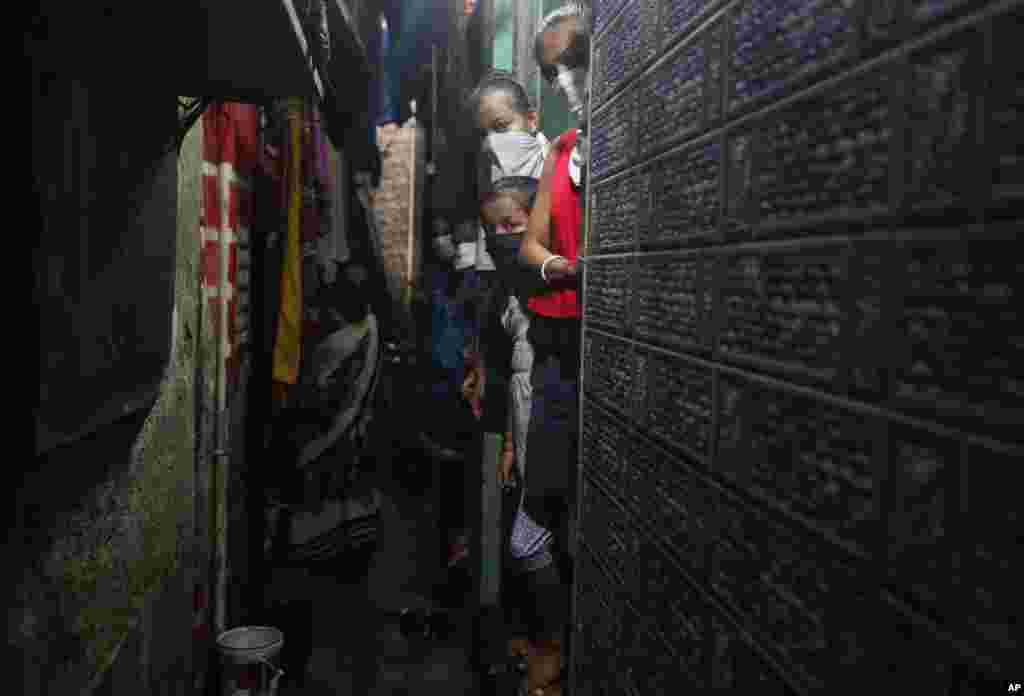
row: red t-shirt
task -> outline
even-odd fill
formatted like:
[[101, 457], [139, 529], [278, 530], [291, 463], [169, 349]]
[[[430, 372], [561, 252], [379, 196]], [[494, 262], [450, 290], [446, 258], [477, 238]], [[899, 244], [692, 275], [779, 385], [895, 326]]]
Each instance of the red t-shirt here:
[[[576, 141], [577, 131], [572, 129], [562, 134], [555, 145], [556, 158], [550, 185], [551, 204], [549, 229], [550, 243], [549, 249], [553, 254], [562, 256], [574, 263], [577, 256], [577, 241], [582, 218], [580, 199], [581, 193], [574, 188], [569, 172], [569, 163]], [[528, 307], [539, 315], [555, 318], [580, 318], [580, 310], [577, 298], [577, 282], [575, 278], [569, 278], [549, 283], [547, 291], [529, 298]]]

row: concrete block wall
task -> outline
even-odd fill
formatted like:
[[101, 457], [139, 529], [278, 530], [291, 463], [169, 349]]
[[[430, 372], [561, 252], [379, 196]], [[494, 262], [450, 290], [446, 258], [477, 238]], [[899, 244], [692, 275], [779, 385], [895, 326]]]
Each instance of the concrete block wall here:
[[734, 693], [857, 693], [883, 684], [950, 694], [1006, 690], [1019, 660], [1023, 615], [1010, 579], [1021, 575], [1020, 505], [1013, 499], [1013, 471], [1024, 458], [1024, 394], [1014, 368], [1024, 360], [1020, 306], [1024, 266], [1012, 248], [1019, 243], [1022, 182], [1019, 121], [1023, 104], [1017, 47], [1024, 35], [1022, 2], [847, 0], [599, 0], [594, 3], [592, 142], [584, 332], [584, 383], [574, 693], [667, 693], [721, 689]]

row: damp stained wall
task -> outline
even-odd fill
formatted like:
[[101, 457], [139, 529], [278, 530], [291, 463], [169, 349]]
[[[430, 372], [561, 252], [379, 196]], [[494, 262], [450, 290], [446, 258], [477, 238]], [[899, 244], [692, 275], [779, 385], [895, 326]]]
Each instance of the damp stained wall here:
[[[43, 374], [42, 416], [56, 415], [62, 437], [26, 465], [17, 490], [17, 525], [11, 536], [11, 567], [16, 569], [8, 598], [7, 651], [15, 653], [25, 694], [188, 694], [192, 671], [192, 579], [194, 559], [194, 368], [200, 343], [196, 311], [196, 250], [193, 230], [179, 224], [179, 182], [184, 200], [196, 194], [180, 181], [174, 152], [160, 156], [175, 130], [175, 97], [138, 90], [127, 96], [119, 86], [98, 77], [76, 80], [54, 74], [34, 76], [33, 173], [42, 198], [43, 222], [35, 267]], [[88, 422], [72, 408], [88, 399], [114, 406], [84, 431], [65, 426]], [[47, 355], [78, 361], [79, 369], [46, 362]], [[138, 387], [136, 398], [119, 396]]]

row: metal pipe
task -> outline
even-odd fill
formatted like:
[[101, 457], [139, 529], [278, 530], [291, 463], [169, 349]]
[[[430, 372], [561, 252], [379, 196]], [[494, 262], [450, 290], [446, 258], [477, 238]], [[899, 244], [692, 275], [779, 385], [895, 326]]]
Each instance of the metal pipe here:
[[[215, 405], [213, 417], [214, 449], [210, 454], [211, 487], [211, 530], [214, 537], [213, 574], [215, 588], [214, 595], [214, 630], [217, 635], [226, 629], [227, 557], [227, 504], [226, 499], [227, 477], [227, 465], [222, 465], [222, 458], [230, 452], [226, 443], [226, 377], [225, 373], [227, 312], [228, 306], [226, 289], [228, 270], [228, 253], [225, 229], [225, 212], [222, 205], [219, 217], [218, 242], [218, 262], [219, 274], [217, 290], [219, 309], [215, 334]], [[219, 140], [217, 177], [219, 185], [224, 153], [223, 127], [216, 130]], [[218, 110], [218, 118], [222, 123], [226, 116], [223, 105]]]
[[431, 148], [430, 157], [431, 165], [429, 173], [436, 174], [438, 149], [437, 145], [439, 129], [438, 118], [438, 48], [435, 42], [432, 46], [431, 64], [432, 68], [432, 97], [431, 106], [432, 110], [431, 125]]
[[412, 145], [409, 163], [409, 225], [407, 251], [407, 284], [405, 290], [405, 303], [407, 309], [411, 307], [414, 265], [413, 261], [414, 243], [416, 232], [417, 210], [417, 193], [418, 159], [420, 144], [418, 136], [419, 132], [419, 126], [417, 118], [417, 104], [415, 99], [410, 101], [411, 117], [407, 125], [411, 128], [411, 134]]
[[322, 101], [324, 97], [324, 89], [319, 70], [311, 62], [310, 48], [303, 25], [291, 0], [281, 0], [282, 4], [291, 23], [293, 31], [298, 42], [304, 58], [308, 65], [313, 84], [315, 88], [317, 100]]

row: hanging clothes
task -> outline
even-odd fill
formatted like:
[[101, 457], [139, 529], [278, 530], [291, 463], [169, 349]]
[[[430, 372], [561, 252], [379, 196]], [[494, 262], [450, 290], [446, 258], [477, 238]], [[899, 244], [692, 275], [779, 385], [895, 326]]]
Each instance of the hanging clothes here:
[[[328, 141], [324, 135], [318, 110], [313, 106], [305, 109], [301, 129], [302, 204], [300, 218], [302, 301], [301, 358], [295, 404], [301, 412], [296, 418], [300, 429], [291, 435], [299, 452], [297, 465], [304, 468], [316, 461], [364, 411], [361, 405], [374, 382], [380, 356], [376, 318], [362, 310], [368, 303], [362, 296], [362, 279], [348, 278], [355, 270], [339, 279], [333, 253], [324, 252], [331, 244], [333, 220], [332, 209], [333, 194], [328, 159]], [[348, 369], [353, 360], [358, 360], [363, 367]]]
[[328, 141], [325, 150], [325, 182], [329, 191], [327, 205], [323, 213], [322, 223], [325, 229], [321, 237], [318, 252], [318, 259], [324, 283], [334, 283], [338, 266], [348, 262], [351, 257], [347, 237], [347, 210], [345, 197], [348, 190], [343, 153], [337, 151]]
[[371, 314], [365, 320], [349, 325], [327, 337], [317, 346], [311, 367], [316, 372], [310, 375], [310, 386], [320, 404], [321, 428], [301, 449], [298, 462], [300, 468], [307, 468], [344, 437], [355, 445], [364, 435], [369, 405], [372, 400], [379, 374], [382, 355], [376, 318]]
[[303, 103], [301, 99], [289, 99], [286, 104], [287, 112], [286, 176], [282, 177], [282, 184], [285, 188], [286, 216], [286, 229], [281, 277], [280, 305], [273, 359], [273, 377], [279, 397], [286, 395], [287, 386], [295, 384], [298, 379], [300, 363], [302, 331], [302, 268], [300, 227], [302, 203], [302, 168], [301, 151], [302, 139]]
[[257, 113], [253, 105], [219, 103], [210, 106], [202, 116], [203, 156], [201, 278], [207, 296], [210, 315], [217, 322], [224, 322], [222, 340], [223, 364], [217, 368], [222, 370], [228, 396], [239, 385], [243, 348], [250, 339], [249, 332], [250, 243], [249, 235], [253, 222], [253, 176], [258, 157], [256, 145]]
[[[352, 515], [339, 513], [350, 501], [353, 486], [367, 481], [363, 469], [372, 467], [373, 459], [364, 455], [383, 356], [377, 318], [367, 310], [366, 269], [340, 265], [350, 259], [346, 226], [335, 205], [347, 171], [326, 136], [317, 107], [290, 100], [287, 104], [287, 133], [282, 133], [283, 156], [281, 198], [286, 227], [281, 267], [281, 300], [275, 350], [275, 390], [282, 399], [272, 441], [276, 459], [285, 465], [277, 482], [284, 506], [294, 506], [289, 514], [293, 549], [299, 556], [322, 544], [324, 534], [347, 543], [353, 540]], [[288, 368], [288, 383], [278, 378]], [[283, 366], [282, 354], [291, 360]]]
[[403, 120], [408, 117], [409, 101], [416, 98], [423, 86], [423, 77], [428, 74], [424, 69], [432, 65], [433, 45], [442, 48], [453, 45], [455, 38], [449, 35], [450, 27], [449, 6], [429, 0], [402, 0], [397, 18], [392, 11], [389, 19], [391, 32], [389, 61], [396, 87], [395, 96], [399, 105], [399, 115]]
[[[302, 143], [302, 207], [300, 220], [302, 249], [303, 307], [303, 325], [302, 348], [303, 364], [307, 360], [312, 349], [319, 341], [322, 331], [320, 311], [318, 299], [322, 291], [319, 252], [322, 238], [324, 234], [324, 216], [328, 201], [322, 176], [321, 157], [324, 140], [321, 136], [319, 114], [315, 106], [307, 106], [304, 112]], [[300, 364], [300, 374], [305, 371]]]
[[400, 79], [395, 70], [395, 62], [393, 56], [393, 31], [386, 17], [382, 14], [380, 30], [380, 73], [381, 77], [379, 85], [379, 110], [375, 122], [376, 126], [400, 123], [401, 111], [398, 85]]

